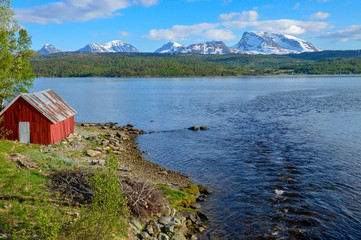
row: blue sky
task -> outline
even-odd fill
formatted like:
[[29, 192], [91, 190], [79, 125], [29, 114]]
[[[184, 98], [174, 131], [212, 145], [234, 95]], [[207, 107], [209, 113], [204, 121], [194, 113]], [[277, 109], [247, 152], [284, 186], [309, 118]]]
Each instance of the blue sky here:
[[120, 40], [133, 45], [141, 52], [152, 52], [169, 41], [175, 41], [183, 45], [214, 40], [221, 40], [231, 47], [238, 42], [245, 31], [265, 31], [292, 35], [311, 42], [322, 49], [344, 50], [349, 49], [361, 49], [361, 0], [303, 0], [297, 1], [277, 0], [13, 0], [12, 5], [16, 14], [16, 18], [22, 26], [26, 28], [32, 37], [34, 51], [39, 49], [48, 42], [63, 51], [80, 49], [89, 43], [104, 43], [114, 40]]

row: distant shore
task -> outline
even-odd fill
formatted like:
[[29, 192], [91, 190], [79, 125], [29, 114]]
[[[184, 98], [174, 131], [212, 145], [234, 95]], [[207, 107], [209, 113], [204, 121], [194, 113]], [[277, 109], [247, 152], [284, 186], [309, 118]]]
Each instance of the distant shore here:
[[164, 55], [151, 53], [145, 54], [135, 53], [131, 54], [115, 53], [58, 53], [47, 55], [40, 55], [30, 59], [32, 69], [37, 77], [189, 77], [212, 76], [242, 76], [275, 75], [328, 75], [351, 74], [361, 74], [361, 51], [323, 51], [321, 52], [281, 55], [266, 55], [238, 54], [216, 55], [186, 54], [168, 54]]

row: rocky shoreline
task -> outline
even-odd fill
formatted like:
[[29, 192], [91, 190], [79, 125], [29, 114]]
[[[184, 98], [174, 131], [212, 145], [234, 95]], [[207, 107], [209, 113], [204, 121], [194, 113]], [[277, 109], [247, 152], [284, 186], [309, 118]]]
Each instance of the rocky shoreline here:
[[[186, 189], [192, 186], [192, 191], [188, 191], [192, 200], [184, 206], [177, 207], [173, 207], [165, 201], [161, 210], [156, 216], [150, 216], [146, 218], [136, 219], [131, 220], [130, 225], [130, 239], [146, 239], [169, 240], [198, 239], [199, 234], [205, 232], [207, 228], [205, 224], [208, 220], [207, 216], [200, 211], [201, 205], [199, 202], [204, 200], [212, 191], [204, 185], [197, 186], [187, 177], [178, 172], [166, 169], [155, 163], [146, 160], [142, 155], [146, 153], [138, 148], [135, 140], [141, 134], [147, 134], [146, 132], [135, 128], [130, 124], [118, 127], [116, 123], [111, 122], [106, 124], [96, 123], [75, 123], [75, 133], [66, 138], [61, 144], [66, 146], [67, 151], [76, 150], [83, 150], [85, 154], [76, 159], [79, 165], [83, 164], [92, 168], [103, 167], [106, 163], [106, 156], [111, 152], [116, 155], [119, 161], [118, 173], [121, 178], [131, 179], [136, 182], [148, 182], [154, 185], [160, 184], [175, 190], [179, 190]], [[49, 152], [58, 150], [48, 146], [43, 148], [42, 151]], [[94, 144], [86, 146], [90, 142]]]

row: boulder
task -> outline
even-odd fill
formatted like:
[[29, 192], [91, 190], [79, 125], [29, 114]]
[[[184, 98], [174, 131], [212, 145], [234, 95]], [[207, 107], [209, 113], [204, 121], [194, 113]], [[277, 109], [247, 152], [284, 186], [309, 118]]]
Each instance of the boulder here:
[[194, 209], [200, 209], [201, 208], [201, 204], [197, 203], [194, 203], [190, 204], [190, 207]]
[[210, 188], [205, 185], [201, 184], [202, 185], [198, 185], [199, 191], [200, 193], [205, 194], [211, 194], [212, 192]]
[[177, 212], [176, 216], [182, 220], [183, 222], [187, 220], [188, 219], [192, 221], [192, 222], [196, 222], [196, 214], [193, 212], [181, 210]]
[[194, 235], [192, 235], [190, 239], [191, 240], [197, 240], [198, 238]]
[[199, 218], [203, 221], [208, 221], [209, 219], [205, 214], [200, 211], [198, 211], [197, 214]]
[[172, 224], [167, 224], [164, 228], [164, 232], [167, 233], [174, 233], [175, 232], [174, 227], [174, 225]]
[[161, 233], [161, 229], [158, 223], [152, 220], [150, 221], [148, 226], [152, 227], [152, 229], [155, 235], [159, 233], [160, 231]]
[[174, 225], [175, 227], [179, 227], [182, 226], [182, 223], [180, 219], [176, 217], [166, 216], [164, 216], [160, 218], [159, 217], [158, 222], [163, 225], [169, 225], [167, 224]]
[[183, 234], [179, 233], [175, 234], [171, 239], [172, 240], [187, 240], [185, 236]]
[[146, 226], [145, 231], [148, 232], [149, 235], [154, 235], [155, 234], [152, 224], [151, 226], [150, 224]]
[[136, 220], [133, 220], [130, 222], [131, 226], [132, 226], [136, 229], [140, 231], [143, 229], [143, 228], [140, 223]]
[[140, 239], [151, 239], [151, 236], [146, 232], [142, 232], [138, 235], [140, 235]]
[[172, 221], [173, 217], [169, 216], [164, 216], [160, 218], [159, 217], [158, 221], [160, 224], [165, 225], [170, 224]]
[[181, 234], [185, 235], [188, 231], [188, 229], [184, 224], [182, 227], [176, 230], [176, 234]]
[[158, 240], [169, 240], [169, 236], [164, 233], [162, 233], [158, 236]]
[[188, 128], [189, 130], [198, 131], [199, 130], [199, 126], [193, 126]]
[[91, 157], [97, 157], [101, 155], [101, 152], [93, 150], [87, 150], [87, 155]]
[[170, 216], [175, 217], [176, 211], [174, 208], [170, 208]]

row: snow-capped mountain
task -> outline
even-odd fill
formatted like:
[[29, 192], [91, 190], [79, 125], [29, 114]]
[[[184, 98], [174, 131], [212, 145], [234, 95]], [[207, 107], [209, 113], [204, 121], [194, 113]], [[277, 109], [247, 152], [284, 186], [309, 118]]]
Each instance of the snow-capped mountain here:
[[181, 47], [182, 45], [178, 43], [171, 41], [173, 42], [168, 42], [168, 43], [164, 45], [160, 48], [155, 51], [155, 53], [173, 53], [177, 51], [178, 47]]
[[95, 43], [91, 44], [89, 44], [82, 48], [76, 51], [79, 52], [108, 52], [110, 51], [103, 46], [103, 45]]
[[161, 53], [180, 53], [207, 54], [225, 54], [238, 53], [242, 53], [241, 51], [231, 48], [225, 45], [224, 42], [220, 41], [211, 41], [211, 42], [192, 44], [191, 45], [172, 47], [170, 42], [161, 48], [156, 51], [159, 51], [164, 48], [163, 52]]
[[85, 47], [78, 50], [76, 51], [81, 52], [106, 52], [139, 52], [135, 47], [129, 44], [123, 42], [119, 40], [115, 40], [104, 44], [99, 44], [95, 43], [86, 45]]
[[50, 54], [54, 53], [61, 52], [61, 51], [57, 49], [57, 48], [50, 44], [45, 44], [41, 49], [37, 51], [37, 53], [42, 54]]
[[110, 42], [109, 42], [103, 45], [103, 47], [107, 49], [111, 52], [139, 52], [135, 47], [127, 43], [125, 43], [119, 40], [115, 40]]
[[317, 52], [322, 50], [307, 41], [288, 35], [284, 35], [272, 33], [264, 32], [245, 32], [240, 41], [233, 48], [243, 51], [255, 53], [272, 54], [285, 54], [307, 52]]

